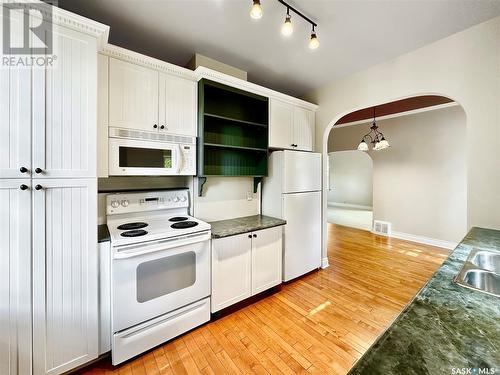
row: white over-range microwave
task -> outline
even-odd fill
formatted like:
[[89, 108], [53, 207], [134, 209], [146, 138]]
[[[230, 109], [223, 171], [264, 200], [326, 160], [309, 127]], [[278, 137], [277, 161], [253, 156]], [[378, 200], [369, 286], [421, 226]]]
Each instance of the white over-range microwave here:
[[109, 176], [151, 176], [192, 175], [196, 175], [196, 137], [180, 136], [142, 131], [109, 127]]

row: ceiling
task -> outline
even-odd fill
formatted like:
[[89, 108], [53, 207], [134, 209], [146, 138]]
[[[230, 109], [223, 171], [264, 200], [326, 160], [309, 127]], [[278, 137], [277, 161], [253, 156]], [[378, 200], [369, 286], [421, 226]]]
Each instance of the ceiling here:
[[336, 125], [349, 123], [363, 120], [372, 119], [374, 116], [381, 117], [404, 112], [450, 103], [452, 102], [452, 100], [442, 96], [427, 95], [423, 96], [417, 96], [379, 105], [375, 107], [366, 108], [347, 114], [336, 122]]
[[320, 87], [342, 77], [395, 57], [494, 17], [500, 14], [500, 0], [294, 0], [289, 3], [318, 23], [317, 33], [321, 44], [317, 50], [311, 51], [307, 46], [311, 26], [292, 14], [294, 33], [288, 38], [281, 35], [280, 30], [286, 10], [277, 0], [261, 0], [264, 14], [261, 20], [253, 20], [248, 16], [252, 0], [59, 0], [59, 6], [111, 26], [110, 39], [111, 43], [179, 65], [184, 66], [195, 52], [247, 71], [249, 81], [293, 95], [299, 96], [312, 89]]

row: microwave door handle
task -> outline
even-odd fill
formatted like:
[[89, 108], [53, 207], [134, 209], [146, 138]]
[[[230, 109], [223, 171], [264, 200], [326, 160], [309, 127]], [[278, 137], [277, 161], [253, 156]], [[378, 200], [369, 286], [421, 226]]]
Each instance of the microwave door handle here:
[[177, 145], [177, 174], [179, 174], [183, 168], [183, 158], [182, 151], [182, 147], [179, 143], [179, 145]]

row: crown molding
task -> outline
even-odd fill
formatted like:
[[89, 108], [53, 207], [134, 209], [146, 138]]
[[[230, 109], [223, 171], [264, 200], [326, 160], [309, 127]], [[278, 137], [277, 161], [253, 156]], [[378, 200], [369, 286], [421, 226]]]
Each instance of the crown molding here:
[[122, 60], [166, 73], [178, 76], [188, 80], [197, 81], [195, 73], [191, 70], [154, 58], [107, 43], [99, 49], [99, 53], [104, 55]]
[[42, 17], [51, 18], [54, 25], [66, 27], [73, 30], [95, 37], [98, 41], [99, 45], [104, 45], [108, 40], [110, 27], [106, 25], [79, 15], [51, 5], [39, 0], [2, 0], [2, 6], [9, 6], [9, 4], [14, 4], [17, 6], [20, 4], [24, 4], [31, 9], [36, 8], [41, 14], [32, 13], [33, 17], [41, 18]]
[[215, 70], [200, 66], [194, 72], [198, 80], [205, 78], [224, 84], [257, 94], [263, 96], [280, 100], [305, 109], [316, 111], [318, 107], [318, 105], [287, 95], [282, 93], [256, 84], [219, 72]]

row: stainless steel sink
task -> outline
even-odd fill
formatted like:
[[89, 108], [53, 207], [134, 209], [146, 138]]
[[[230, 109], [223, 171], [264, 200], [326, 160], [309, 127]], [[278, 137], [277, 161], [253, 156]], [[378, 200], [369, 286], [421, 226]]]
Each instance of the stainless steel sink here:
[[497, 273], [500, 273], [500, 253], [495, 253], [488, 251], [480, 250], [475, 253], [471, 260], [471, 263], [482, 269]]
[[474, 248], [469, 255], [461, 270], [455, 279], [456, 284], [500, 297], [500, 252], [494, 250], [478, 249]]

